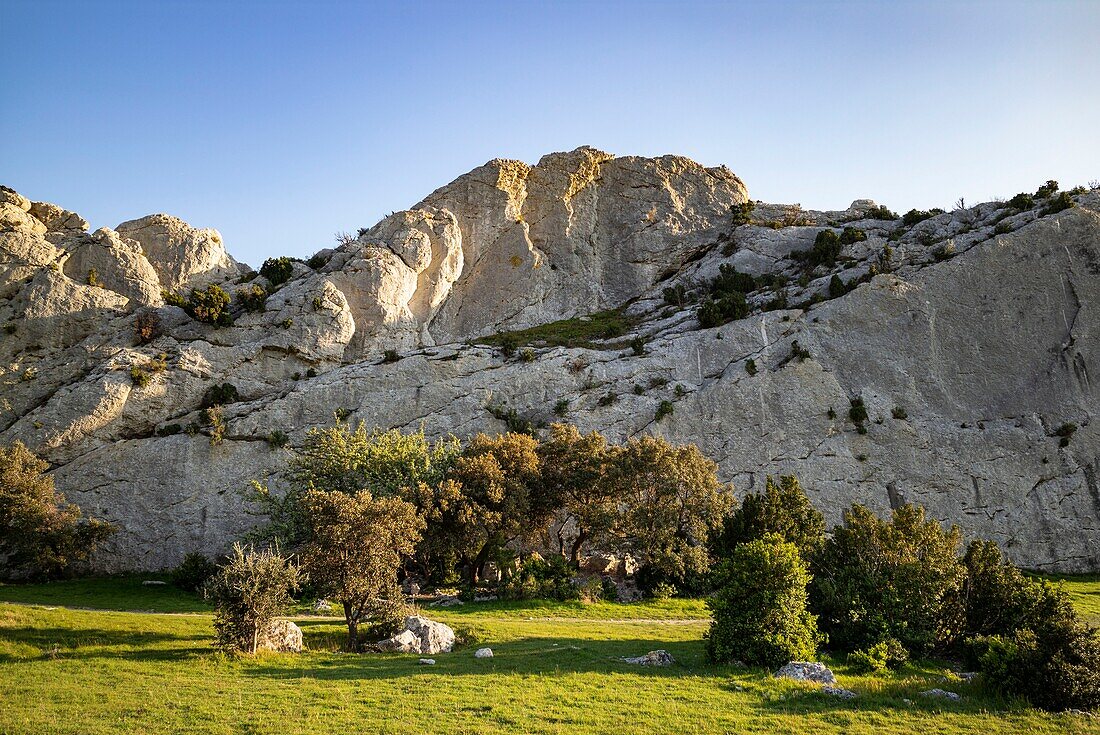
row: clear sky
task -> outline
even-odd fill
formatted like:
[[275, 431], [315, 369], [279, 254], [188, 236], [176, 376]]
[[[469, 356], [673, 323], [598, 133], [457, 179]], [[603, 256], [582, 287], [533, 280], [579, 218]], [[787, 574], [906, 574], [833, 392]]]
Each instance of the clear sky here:
[[1100, 2], [598, 2], [241, 2], [75, 2], [0, 0], [0, 181], [35, 199], [52, 201], [83, 214], [96, 228], [161, 210], [221, 231], [232, 255], [253, 265], [274, 254], [305, 256], [332, 243], [332, 233], [371, 224], [493, 157], [515, 158], [534, 163], [542, 154], [588, 144], [620, 155], [681, 153], [710, 166], [724, 163], [744, 179], [754, 199], [842, 209], [854, 198], [871, 197], [899, 211], [1010, 196], [1054, 178], [1071, 187], [1100, 177]]

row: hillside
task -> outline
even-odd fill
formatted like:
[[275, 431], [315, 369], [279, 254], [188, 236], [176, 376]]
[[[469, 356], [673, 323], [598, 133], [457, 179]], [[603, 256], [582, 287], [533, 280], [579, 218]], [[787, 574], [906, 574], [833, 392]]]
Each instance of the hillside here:
[[[726, 168], [705, 168], [683, 157], [620, 157], [584, 148], [546, 156], [535, 166], [495, 159], [312, 259], [255, 273], [229, 256], [219, 234], [161, 213], [94, 231], [76, 213], [0, 190], [0, 443], [21, 439], [52, 464], [58, 488], [88, 512], [122, 527], [98, 562], [106, 569], [157, 569], [175, 564], [187, 551], [219, 552], [253, 522], [239, 494], [251, 478], [276, 480], [286, 454], [311, 426], [342, 420], [460, 435], [566, 420], [618, 439], [649, 431], [700, 445], [741, 492], [759, 487], [766, 474], [795, 473], [831, 522], [853, 501], [882, 512], [911, 500], [974, 536], [993, 538], [1022, 566], [1055, 571], [1100, 570], [1100, 492], [1093, 415], [1100, 407], [1091, 379], [1100, 325], [1100, 191], [1052, 192], [902, 220], [865, 199], [831, 213], [751, 201], [743, 182]], [[202, 323], [203, 311], [166, 303], [212, 283], [235, 297], [220, 325]], [[230, 383], [239, 399], [224, 406], [224, 427], [204, 425], [201, 408], [208, 390]], [[716, 326], [700, 326], [699, 303], [708, 304]]]

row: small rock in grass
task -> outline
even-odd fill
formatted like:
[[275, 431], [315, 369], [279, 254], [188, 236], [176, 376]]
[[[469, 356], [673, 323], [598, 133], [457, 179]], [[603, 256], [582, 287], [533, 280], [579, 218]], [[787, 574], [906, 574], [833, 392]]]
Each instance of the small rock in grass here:
[[839, 687], [825, 685], [821, 688], [822, 693], [843, 699], [850, 699], [854, 698], [858, 695], [850, 690]]
[[156, 580], [146, 580], [142, 582], [142, 586], [162, 586], [166, 585], [166, 581]]
[[649, 652], [642, 656], [634, 657], [627, 657], [622, 660], [627, 663], [647, 666], [669, 666], [675, 662], [673, 657], [666, 650], [657, 650]]
[[782, 667], [775, 675], [778, 678], [788, 678], [801, 681], [810, 681], [825, 684], [836, 684], [836, 679], [834, 673], [822, 663], [816, 662], [790, 662]]
[[493, 657], [493, 653], [492, 648], [481, 648], [475, 651], [474, 657], [478, 659], [491, 658]]
[[436, 663], [435, 659], [429, 658], [420, 658], [418, 663], [422, 665], [435, 665]]
[[333, 608], [332, 604], [326, 599], [322, 598], [317, 600], [314, 604], [312, 608], [314, 612], [332, 612]]
[[953, 701], [958, 701], [962, 699], [961, 695], [938, 688], [934, 688], [932, 689], [920, 692], [920, 696], [943, 698]]

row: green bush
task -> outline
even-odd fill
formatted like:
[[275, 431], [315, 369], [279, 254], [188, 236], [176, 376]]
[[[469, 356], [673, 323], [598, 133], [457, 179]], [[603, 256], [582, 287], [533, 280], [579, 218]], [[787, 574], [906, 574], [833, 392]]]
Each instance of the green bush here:
[[748, 201], [739, 204], [731, 205], [730, 209], [731, 215], [731, 223], [734, 227], [751, 223], [754, 206], [753, 202]]
[[841, 279], [839, 275], [834, 274], [831, 278], [829, 284], [829, 294], [830, 298], [837, 298], [846, 294], [850, 289], [848, 285]]
[[137, 366], [131, 366], [130, 371], [131, 380], [134, 386], [141, 388], [148, 386], [151, 381], [151, 377], [149, 373]]
[[842, 244], [839, 236], [833, 230], [823, 230], [817, 233], [813, 247], [809, 250], [792, 252], [791, 257], [804, 262], [811, 268], [821, 265], [834, 266], [842, 250]]
[[249, 287], [244, 289], [238, 290], [235, 295], [236, 302], [249, 312], [263, 312], [265, 309], [265, 304], [268, 294], [266, 290], [260, 285], [254, 284]]
[[1037, 632], [1030, 629], [1022, 629], [1010, 635], [982, 637], [972, 642], [984, 680], [991, 688], [1005, 695], [1022, 697], [1037, 707], [1052, 711], [1071, 709], [1090, 710], [1100, 708], [1100, 637], [1094, 629], [1076, 623], [1069, 625], [1045, 625]]
[[1054, 436], [1059, 437], [1059, 446], [1063, 448], [1069, 445], [1070, 441], [1078, 428], [1075, 423], [1065, 422], [1054, 432]]
[[200, 592], [203, 586], [218, 570], [217, 565], [199, 552], [191, 552], [186, 555], [180, 565], [171, 571], [169, 577], [172, 584], [180, 589], [190, 592]]
[[659, 422], [667, 416], [672, 415], [674, 411], [674, 407], [671, 401], [667, 400], [662, 400], [658, 406], [654, 421]]
[[400, 354], [394, 349], [388, 349], [384, 350], [382, 362], [385, 363], [394, 363], [400, 360], [401, 358]]
[[751, 493], [746, 496], [739, 507], [726, 519], [720, 532], [716, 534], [712, 547], [712, 553], [719, 558], [729, 557], [738, 545], [773, 534], [795, 545], [804, 558], [810, 558], [825, 542], [825, 518], [811, 503], [794, 475], [780, 476], [778, 480], [768, 475], [763, 493]]
[[285, 283], [291, 276], [293, 272], [293, 265], [292, 260], [288, 257], [285, 256], [276, 258], [270, 258], [266, 260], [261, 267], [259, 272], [261, 276], [265, 278], [273, 288]]
[[[852, 423], [856, 425], [857, 429], [865, 429], [864, 424], [868, 418], [868, 414], [862, 397], [850, 398], [850, 407], [848, 415]], [[865, 433], [864, 430], [859, 433]]]
[[1062, 192], [1052, 197], [1042, 211], [1043, 216], [1056, 213], [1077, 206], [1067, 192]]
[[1049, 180], [1039, 187], [1034, 196], [1037, 199], [1046, 198], [1058, 192], [1060, 187], [1058, 182], [1055, 180]]
[[740, 662], [774, 668], [793, 660], [808, 660], [814, 657], [822, 636], [818, 633], [816, 619], [807, 609], [807, 587], [810, 577], [795, 545], [771, 534], [737, 546], [729, 558], [721, 563], [715, 572], [716, 590], [706, 601], [714, 619], [705, 642], [710, 660], [720, 663]]
[[705, 298], [700, 304], [697, 310], [697, 317], [701, 328], [713, 328], [734, 320], [741, 319], [747, 316], [750, 311], [744, 294], [739, 292], [724, 293], [718, 300], [713, 300], [709, 297]]
[[714, 278], [710, 285], [711, 295], [719, 298], [724, 294], [729, 294], [737, 292], [744, 294], [749, 293], [756, 289], [758, 285], [755, 278], [748, 274], [739, 272], [735, 267], [729, 264], [722, 264], [719, 269], [719, 275]]
[[961, 626], [962, 612], [958, 597], [966, 575], [958, 556], [962, 534], [956, 526], [946, 530], [935, 520], [926, 520], [924, 508], [907, 504], [895, 510], [890, 521], [885, 521], [863, 506], [855, 505], [844, 513], [844, 519], [814, 558], [813, 607], [831, 644], [848, 651], [869, 647], [888, 638], [896, 638], [907, 650], [924, 655], [938, 646], [953, 643]]
[[574, 581], [576, 571], [565, 558], [559, 555], [552, 555], [546, 558], [532, 556], [524, 561], [520, 567], [510, 578], [500, 585], [499, 592], [501, 596], [510, 599], [537, 599], [577, 600], [582, 598], [582, 590]]
[[646, 344], [645, 339], [639, 336], [632, 339], [630, 344], [632, 351], [635, 356], [642, 356], [646, 354]]
[[839, 237], [839, 241], [841, 245], [853, 244], [859, 242], [866, 241], [867, 237], [866, 233], [864, 231], [857, 228], [845, 227]]
[[666, 303], [673, 306], [682, 307], [687, 304], [688, 300], [686, 287], [682, 284], [677, 284], [674, 286], [663, 288], [663, 298]]
[[276, 449], [284, 447], [289, 443], [289, 436], [286, 431], [278, 430], [274, 430], [267, 436], [267, 442], [272, 449]]
[[1024, 193], [1019, 193], [1007, 202], [1005, 203], [1004, 207], [1022, 211], [1030, 209], [1034, 206], [1035, 203], [1033, 198], [1030, 194]]
[[894, 638], [888, 638], [864, 649], [850, 652], [847, 657], [847, 661], [858, 673], [879, 673], [902, 666], [908, 659], [908, 654], [903, 645]]
[[236, 544], [226, 564], [206, 583], [204, 594], [214, 605], [214, 624], [217, 646], [225, 651], [255, 653], [259, 642], [269, 628], [275, 617], [293, 602], [291, 595], [296, 592], [302, 580], [299, 570], [289, 559], [270, 549], [259, 551]]
[[879, 205], [866, 211], [863, 216], [864, 219], [885, 220], [895, 220], [899, 219], [898, 215], [883, 205]]
[[236, 402], [240, 400], [239, 394], [235, 386], [227, 382], [220, 385], [216, 384], [209, 387], [205, 392], [199, 408], [206, 409], [215, 406], [228, 405]]
[[751, 358], [745, 361], [745, 370], [750, 376], [757, 375], [758, 369], [754, 359]]
[[927, 211], [912, 209], [907, 212], [902, 218], [903, 223], [906, 227], [910, 227], [920, 222], [944, 213], [944, 209], [934, 208]]
[[192, 318], [200, 322], [220, 326], [227, 326], [233, 323], [228, 309], [230, 302], [230, 296], [226, 291], [216, 284], [212, 284], [203, 289], [192, 289], [184, 308]]

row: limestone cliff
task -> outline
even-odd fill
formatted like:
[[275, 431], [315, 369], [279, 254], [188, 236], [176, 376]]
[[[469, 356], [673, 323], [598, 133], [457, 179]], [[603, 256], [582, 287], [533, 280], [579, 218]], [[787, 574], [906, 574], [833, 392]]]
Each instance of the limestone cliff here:
[[[741, 492], [757, 488], [767, 473], [795, 472], [832, 521], [853, 501], [881, 511], [914, 500], [972, 535], [995, 538], [1024, 566], [1065, 570], [1100, 569], [1099, 439], [1090, 419], [1100, 406], [1090, 375], [1097, 361], [1100, 295], [1100, 191], [1074, 192], [1070, 208], [984, 204], [907, 224], [884, 216], [865, 199], [838, 213], [755, 203], [745, 225], [746, 186], [726, 168], [706, 168], [681, 157], [621, 158], [585, 147], [538, 162], [491, 161], [307, 263], [294, 262], [291, 277], [276, 288], [229, 257], [216, 230], [198, 229], [162, 214], [95, 231], [75, 213], [0, 189], [0, 442], [21, 439], [52, 463], [59, 488], [88, 511], [123, 527], [99, 562], [106, 568], [156, 569], [173, 564], [187, 551], [219, 552], [252, 522], [238, 492], [252, 479], [274, 478], [286, 456], [266, 441], [273, 432], [287, 432], [292, 447], [312, 425], [331, 423], [335, 413], [372, 425], [426, 429], [433, 434], [504, 430], [507, 411], [538, 424], [563, 418], [618, 439], [648, 431], [699, 444]], [[233, 293], [258, 284], [272, 291], [262, 312], [234, 308], [234, 324], [220, 328], [198, 322], [161, 296], [212, 283]], [[700, 329], [691, 294], [701, 295], [724, 263], [761, 279], [748, 297], [749, 315], [716, 328]], [[483, 338], [611, 310], [624, 329], [557, 346], [553, 327], [520, 334], [526, 350], [509, 358]], [[242, 399], [225, 407], [226, 438], [214, 447], [200, 424], [199, 405], [209, 386], [230, 382]], [[847, 237], [836, 265], [805, 262], [819, 232], [848, 227], [866, 239]], [[869, 415], [861, 434], [847, 415], [853, 399], [861, 399]], [[136, 339], [136, 323], [158, 321], [152, 341]], [[131, 367], [150, 375], [142, 386], [131, 375]], [[383, 350], [397, 350], [400, 361], [384, 361]]]

